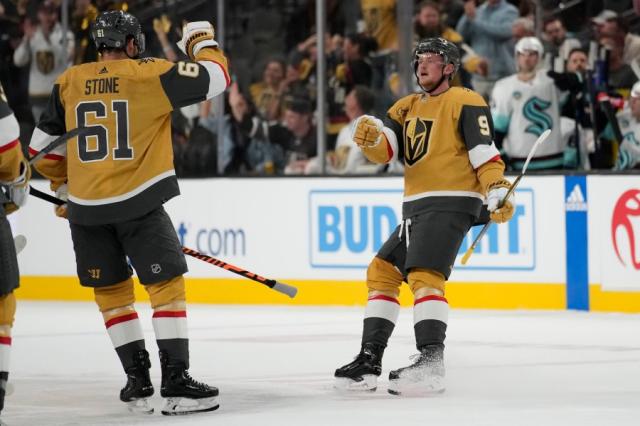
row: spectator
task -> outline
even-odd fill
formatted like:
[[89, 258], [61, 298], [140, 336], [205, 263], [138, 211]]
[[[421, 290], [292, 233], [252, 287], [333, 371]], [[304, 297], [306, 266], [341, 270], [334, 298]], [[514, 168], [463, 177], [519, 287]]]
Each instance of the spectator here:
[[14, 52], [21, 39], [19, 6], [8, 0], [0, 0], [0, 82], [4, 88], [8, 103], [12, 109], [20, 125], [20, 139], [23, 144], [25, 152], [35, 123], [33, 119], [28, 99], [28, 74], [14, 64], [13, 59]]
[[[587, 73], [588, 59], [587, 52], [581, 48], [574, 48], [568, 54], [564, 72], [548, 71], [547, 75], [553, 79], [557, 88], [563, 91], [563, 101], [561, 107], [561, 122], [563, 137], [570, 138], [567, 143], [567, 152], [571, 152], [574, 147], [576, 154], [576, 167], [587, 169], [591, 168], [589, 155], [595, 153], [596, 148], [593, 127], [593, 122], [601, 121], [601, 115], [597, 107], [591, 108], [590, 96], [587, 81], [591, 76]], [[600, 161], [599, 156], [593, 155], [594, 166]]]
[[153, 28], [159, 43], [162, 49], [163, 54], [166, 59], [172, 62], [176, 62], [178, 60], [178, 56], [171, 43], [168, 35], [171, 28], [172, 24], [167, 15], [163, 14], [160, 18], [153, 18]]
[[488, 0], [476, 9], [475, 0], [466, 0], [465, 5], [465, 14], [461, 17], [456, 29], [471, 46], [479, 56], [492, 59], [486, 77], [476, 73], [472, 78], [473, 89], [487, 99], [496, 81], [513, 73], [515, 69], [513, 51], [511, 42], [513, 21], [518, 17], [518, 10], [505, 0]]
[[488, 68], [488, 63], [486, 59], [479, 56], [467, 45], [463, 41], [462, 36], [452, 28], [445, 25], [441, 19], [442, 17], [438, 3], [430, 0], [426, 0], [419, 4], [414, 24], [414, 33], [416, 37], [415, 42], [424, 39], [434, 37], [441, 37], [453, 43], [459, 48], [464, 55], [462, 59], [462, 68], [452, 81], [452, 85], [470, 85], [470, 74], [477, 73], [485, 76]]
[[398, 32], [396, 16], [396, 0], [360, 0], [361, 11], [364, 22], [364, 28], [365, 32], [376, 39], [380, 53], [398, 49]]
[[580, 42], [576, 39], [572, 33], [568, 33], [561, 19], [556, 16], [552, 16], [545, 19], [543, 25], [544, 38], [543, 41], [545, 52], [550, 53], [552, 57], [560, 56], [564, 59], [572, 48], [580, 47]]
[[74, 35], [69, 31], [66, 36], [68, 44], [66, 51], [62, 43], [63, 31], [58, 19], [58, 12], [54, 2], [46, 1], [39, 6], [37, 15], [39, 24], [33, 25], [29, 19], [25, 20], [24, 27], [24, 37], [14, 53], [14, 63], [18, 66], [24, 66], [30, 62], [29, 95], [33, 116], [37, 122], [47, 103], [51, 89], [57, 77], [69, 66], [74, 50]]
[[271, 141], [273, 139], [281, 143], [286, 142], [288, 133], [279, 123], [269, 122], [257, 114], [254, 107], [239, 90], [237, 83], [232, 83], [229, 92], [229, 103], [231, 114], [225, 121], [223, 153], [224, 174], [239, 174], [243, 173], [256, 174], [280, 174], [284, 171], [285, 163], [285, 146]]
[[341, 62], [331, 71], [331, 76], [328, 80], [328, 120], [327, 129], [328, 145], [334, 145], [339, 131], [348, 123], [349, 119], [345, 111], [346, 96], [356, 84], [371, 87], [373, 71], [369, 59], [370, 52], [375, 49], [375, 40], [363, 34], [349, 34], [344, 38]]
[[442, 13], [445, 25], [452, 28], [455, 28], [459, 20], [464, 13], [464, 2], [461, 0], [440, 0], [441, 13]]
[[281, 104], [280, 100], [283, 89], [283, 83], [285, 76], [285, 65], [283, 60], [275, 58], [271, 58], [267, 62], [264, 69], [261, 81], [251, 85], [249, 89], [252, 101], [257, 109], [258, 113], [268, 120], [278, 120], [281, 116]]
[[287, 147], [287, 163], [284, 172], [287, 174], [303, 174], [308, 160], [317, 155], [317, 135], [316, 128], [312, 121], [312, 115], [313, 111], [311, 103], [308, 99], [302, 98], [292, 98], [285, 100], [284, 125], [289, 132], [286, 136], [286, 141], [280, 140], [276, 141], [279, 145]]
[[610, 37], [601, 37], [600, 40], [601, 45], [609, 50], [608, 77], [607, 85], [610, 90], [614, 90], [626, 97], [633, 85], [638, 79], [630, 66], [623, 61], [623, 46], [618, 39]]
[[534, 23], [532, 19], [528, 17], [520, 17], [513, 21], [512, 28], [512, 37], [514, 44], [522, 38], [527, 37], [535, 36], [535, 32]]
[[75, 0], [75, 6], [72, 13], [71, 20], [71, 24], [75, 37], [75, 44], [76, 48], [73, 63], [78, 64], [97, 61], [97, 51], [93, 43], [90, 38], [91, 24], [98, 15], [98, 11], [96, 7], [92, 5], [91, 0]]
[[[284, 83], [289, 92], [294, 91], [294, 93], [286, 93], [284, 95], [291, 94], [295, 97], [305, 97], [315, 101], [316, 87], [316, 62], [318, 53], [315, 33], [299, 44], [289, 53], [288, 62], [292, 68], [287, 68], [285, 79], [288, 83]], [[327, 36], [326, 42], [331, 42]], [[293, 78], [296, 75], [297, 79]]]
[[[617, 160], [614, 169], [617, 170], [623, 170], [637, 168], [640, 164], [640, 82], [636, 82], [631, 91], [628, 103], [623, 110], [617, 113], [616, 118], [619, 125], [622, 136], [622, 140], [619, 148]], [[616, 140], [610, 124], [604, 131], [603, 138], [611, 140]]]
[[606, 10], [592, 20], [597, 27], [599, 36], [597, 40], [601, 42], [603, 37], [615, 38], [616, 42], [624, 46], [623, 53], [623, 63], [630, 64], [640, 56], [640, 36], [629, 33], [629, 27], [624, 17], [620, 16], [616, 12]]
[[553, 131], [545, 143], [539, 147], [529, 166], [530, 169], [560, 169], [564, 167], [564, 153], [565, 145], [561, 134], [560, 119], [559, 91], [555, 88], [554, 81], [539, 67], [544, 51], [541, 43], [536, 37], [527, 37], [520, 40], [515, 47], [517, 67], [517, 73], [498, 81], [493, 89], [492, 98], [492, 113], [495, 129], [497, 146], [502, 146], [510, 166], [513, 170], [521, 170], [534, 142], [547, 128]]
[[[328, 153], [327, 158], [327, 172], [331, 174], [367, 174], [374, 173], [380, 170], [380, 166], [370, 162], [352, 140], [352, 132], [357, 118], [363, 115], [373, 112], [375, 105], [375, 100], [376, 94], [366, 86], [356, 85], [348, 94], [345, 99], [345, 111], [350, 121], [349, 124], [341, 129], [338, 135], [335, 151]], [[305, 174], [321, 174], [319, 158], [315, 156], [308, 164], [305, 170]]]
[[588, 64], [588, 55], [586, 51], [580, 48], [573, 48], [569, 53], [567, 58], [566, 67], [566, 72], [579, 73], [583, 73], [587, 70]]

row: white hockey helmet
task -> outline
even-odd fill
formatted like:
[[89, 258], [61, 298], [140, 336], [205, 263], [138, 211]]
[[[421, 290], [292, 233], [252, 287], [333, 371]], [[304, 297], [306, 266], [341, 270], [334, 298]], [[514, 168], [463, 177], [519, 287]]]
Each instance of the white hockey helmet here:
[[538, 38], [534, 37], [523, 37], [516, 43], [515, 48], [515, 54], [522, 53], [529, 51], [534, 51], [538, 53], [538, 58], [542, 59], [544, 52], [544, 48], [542, 44]]
[[637, 81], [632, 87], [630, 94], [631, 97], [636, 98], [640, 98], [640, 81]]

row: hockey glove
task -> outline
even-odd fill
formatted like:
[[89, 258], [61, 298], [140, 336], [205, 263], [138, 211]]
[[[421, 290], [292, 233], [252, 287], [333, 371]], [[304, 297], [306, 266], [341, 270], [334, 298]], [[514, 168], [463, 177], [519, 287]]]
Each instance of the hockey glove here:
[[[68, 199], [68, 187], [66, 183], [60, 186], [56, 191], [56, 197], [66, 202]], [[55, 206], [54, 209], [56, 216], [67, 219], [67, 203], [66, 203], [59, 206]]]
[[193, 61], [200, 50], [205, 47], [217, 47], [218, 43], [214, 39], [214, 29], [211, 23], [204, 21], [197, 21], [195, 22], [187, 23], [183, 28], [183, 35], [181, 40], [177, 44], [181, 51], [187, 55]]
[[10, 199], [10, 202], [5, 204], [4, 207], [6, 214], [10, 214], [27, 203], [29, 192], [29, 180], [31, 176], [31, 169], [29, 163], [25, 160], [23, 160], [20, 165], [20, 175], [14, 180], [10, 182], [3, 182], [4, 185], [8, 187], [8, 195]]
[[371, 147], [375, 146], [380, 142], [382, 135], [383, 124], [381, 120], [369, 115], [363, 115], [357, 119], [352, 132], [352, 140], [360, 147]]
[[489, 185], [487, 196], [488, 207], [487, 207], [490, 213], [491, 220], [497, 223], [503, 223], [511, 219], [514, 213], [515, 198], [512, 192], [505, 201], [505, 197], [511, 186], [510, 182], [506, 180], [500, 180]]

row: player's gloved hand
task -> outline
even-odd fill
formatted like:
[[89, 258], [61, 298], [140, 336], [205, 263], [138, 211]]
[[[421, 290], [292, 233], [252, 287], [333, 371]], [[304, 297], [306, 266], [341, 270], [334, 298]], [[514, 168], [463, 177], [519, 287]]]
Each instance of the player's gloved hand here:
[[181, 40], [177, 44], [181, 51], [187, 55], [191, 60], [195, 60], [195, 57], [202, 48], [207, 47], [217, 47], [218, 43], [214, 39], [214, 29], [211, 23], [204, 21], [197, 21], [195, 22], [187, 23], [183, 28], [183, 35]]
[[557, 87], [562, 90], [568, 90], [574, 92], [581, 90], [583, 86], [583, 84], [578, 74], [569, 72], [559, 73], [551, 70], [547, 71], [547, 75], [552, 79]]
[[382, 135], [383, 124], [381, 120], [369, 115], [364, 115], [359, 117], [354, 125], [352, 133], [352, 140], [360, 147], [371, 147], [376, 145], [380, 142]]
[[11, 214], [27, 203], [29, 192], [29, 180], [31, 176], [31, 169], [29, 163], [25, 160], [23, 160], [20, 165], [20, 175], [12, 181], [8, 182], [2, 182], [3, 185], [7, 186], [8, 190], [8, 195], [10, 199], [10, 203], [5, 203], [4, 208], [6, 214]]
[[[66, 183], [59, 187], [56, 191], [56, 197], [66, 202], [68, 199], [68, 187]], [[59, 206], [55, 206], [54, 209], [56, 216], [63, 218], [67, 218], [67, 202]]]
[[487, 195], [488, 209], [490, 213], [491, 220], [497, 223], [503, 223], [509, 220], [513, 216], [514, 212], [515, 198], [512, 192], [505, 201], [505, 198], [511, 186], [510, 182], [504, 179], [493, 183], [489, 186]]

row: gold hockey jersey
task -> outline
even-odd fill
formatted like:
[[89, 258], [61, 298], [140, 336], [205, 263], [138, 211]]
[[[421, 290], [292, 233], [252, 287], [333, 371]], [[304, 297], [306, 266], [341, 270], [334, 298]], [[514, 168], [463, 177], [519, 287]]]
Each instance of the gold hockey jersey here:
[[57, 80], [45, 111], [32, 137], [30, 152], [34, 155], [67, 130], [82, 126], [90, 128], [89, 134], [68, 140], [67, 145], [53, 151], [36, 164], [36, 169], [51, 181], [53, 191], [67, 181], [68, 187], [68, 218], [72, 222], [84, 225], [95, 225], [120, 222], [138, 217], [158, 207], [171, 198], [179, 194], [173, 163], [170, 114], [173, 109], [199, 102], [223, 92], [229, 83], [227, 61], [221, 50], [213, 47], [200, 50], [195, 62], [172, 62], [154, 58], [114, 60], [83, 64], [69, 68]]
[[403, 216], [408, 217], [427, 211], [460, 211], [479, 216], [488, 185], [502, 178], [504, 165], [493, 142], [493, 125], [489, 108], [481, 96], [467, 88], [453, 87], [438, 95], [412, 94], [401, 99], [390, 108], [384, 124], [382, 142], [376, 146], [363, 149], [365, 155], [374, 162], [385, 163], [397, 156], [403, 157], [405, 166]]
[[[20, 174], [20, 164], [24, 158], [19, 139], [19, 125], [13, 113], [9, 107], [2, 87], [0, 84], [0, 184], [14, 181]], [[8, 201], [0, 190], [0, 203]]]

